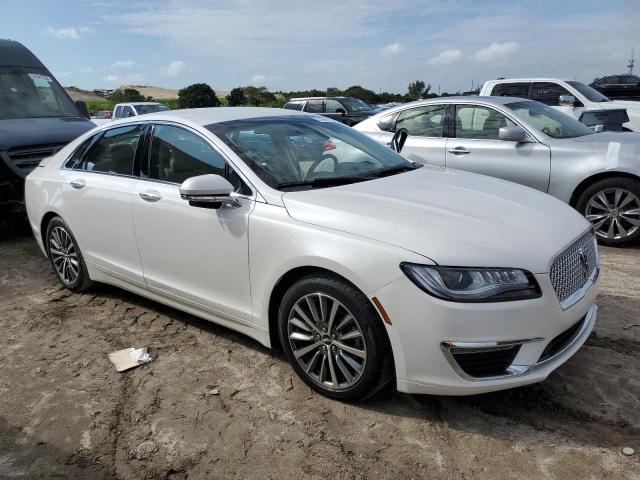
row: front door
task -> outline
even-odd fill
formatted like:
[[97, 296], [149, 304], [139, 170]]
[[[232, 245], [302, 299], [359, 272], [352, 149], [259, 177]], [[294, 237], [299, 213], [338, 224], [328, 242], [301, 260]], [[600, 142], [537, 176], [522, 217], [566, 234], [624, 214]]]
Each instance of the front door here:
[[[246, 324], [251, 321], [251, 305], [248, 257], [248, 218], [254, 204], [247, 186], [230, 168], [224, 157], [200, 134], [175, 125], [159, 124], [154, 126], [148, 162], [141, 165], [141, 179], [137, 182], [133, 204], [133, 219], [144, 272], [144, 278], [150, 290], [224, 319]], [[226, 177], [235, 185], [238, 193], [248, 193], [248, 196], [239, 196], [240, 208], [223, 207], [218, 209], [194, 207], [180, 197], [179, 186], [185, 179], [204, 174], [218, 174]]]
[[446, 151], [446, 168], [453, 168], [495, 177], [522, 184], [545, 192], [548, 190], [550, 174], [550, 149], [541, 143], [521, 143], [499, 140], [499, 131], [500, 127], [517, 126], [513, 121], [500, 112], [490, 107], [465, 104], [455, 106], [454, 118], [455, 124], [453, 137], [448, 140]]
[[[414, 162], [439, 166], [445, 166], [445, 150], [447, 143], [447, 138], [443, 137], [443, 128], [445, 121], [446, 104], [438, 104], [414, 107], [404, 110], [397, 116], [394, 131], [404, 128], [410, 133], [401, 152], [406, 159]], [[376, 139], [383, 143], [389, 143], [395, 134], [391, 132], [385, 132]]]

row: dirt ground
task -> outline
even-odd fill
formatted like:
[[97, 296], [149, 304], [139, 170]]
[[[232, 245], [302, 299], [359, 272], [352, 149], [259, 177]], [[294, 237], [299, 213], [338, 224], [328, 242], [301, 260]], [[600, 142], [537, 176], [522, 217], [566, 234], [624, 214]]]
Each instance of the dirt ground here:
[[[541, 384], [510, 391], [465, 398], [404, 395], [390, 389], [363, 403], [348, 406], [316, 395], [298, 379], [283, 358], [244, 336], [115, 288], [99, 286], [81, 296], [62, 289], [28, 231], [15, 228], [0, 235], [0, 478], [145, 479], [254, 479], [311, 478], [353, 479], [472, 478], [503, 479], [640, 479], [640, 249], [601, 249], [604, 277], [597, 328], [583, 349]], [[131, 346], [149, 346], [153, 362], [125, 373], [117, 373], [107, 358], [109, 352]], [[622, 447], [634, 447], [634, 456], [622, 455]], [[214, 387], [220, 388], [217, 396], [206, 393]]]

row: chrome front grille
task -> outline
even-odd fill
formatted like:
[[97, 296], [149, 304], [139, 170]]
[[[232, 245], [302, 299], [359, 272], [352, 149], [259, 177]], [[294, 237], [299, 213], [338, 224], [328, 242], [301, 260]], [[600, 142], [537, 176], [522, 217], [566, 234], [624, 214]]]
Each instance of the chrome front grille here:
[[[558, 298], [562, 304], [567, 301], [588, 282], [593, 272], [598, 266], [598, 259], [596, 243], [592, 232], [588, 232], [563, 252], [553, 261], [550, 271], [550, 279]], [[570, 305], [562, 305], [567, 307]]]

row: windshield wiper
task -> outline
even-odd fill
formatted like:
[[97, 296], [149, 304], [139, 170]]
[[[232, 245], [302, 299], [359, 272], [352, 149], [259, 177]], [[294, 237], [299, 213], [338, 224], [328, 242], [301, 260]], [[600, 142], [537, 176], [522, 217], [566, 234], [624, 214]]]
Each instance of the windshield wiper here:
[[327, 177], [323, 178], [317, 178], [309, 180], [278, 183], [276, 186], [277, 189], [302, 186], [321, 187], [325, 187], [342, 185], [364, 181], [374, 178], [370, 176], [343, 176], [341, 177], [335, 177], [331, 178]]
[[416, 169], [420, 167], [413, 165], [400, 165], [386, 169], [373, 172], [369, 175], [369, 178], [379, 178], [394, 175], [398, 173], [402, 173], [407, 171], [411, 171]]

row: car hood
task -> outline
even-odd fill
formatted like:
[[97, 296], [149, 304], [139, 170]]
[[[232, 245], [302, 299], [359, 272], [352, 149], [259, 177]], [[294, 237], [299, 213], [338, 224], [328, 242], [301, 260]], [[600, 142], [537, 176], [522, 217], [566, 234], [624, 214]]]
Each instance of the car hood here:
[[602, 132], [568, 139], [571, 141], [581, 143], [590, 143], [607, 144], [611, 142], [615, 142], [623, 144], [640, 145], [640, 135], [635, 132]]
[[89, 130], [95, 127], [94, 123], [83, 117], [45, 117], [43, 118], [31, 118], [0, 120], [0, 150], [8, 150], [12, 148], [39, 145], [45, 145], [67, 143]]
[[596, 104], [604, 109], [617, 109], [624, 108], [630, 111], [636, 111], [636, 112], [640, 111], [640, 106], [639, 102], [635, 101], [613, 100], [609, 102], [600, 102]]
[[338, 230], [384, 242], [422, 255], [441, 265], [525, 268], [534, 273], [547, 273], [552, 259], [589, 228], [590, 224], [572, 208], [550, 196], [529, 188], [489, 177], [435, 167], [426, 166], [418, 170], [379, 179], [331, 188], [284, 193], [283, 201], [291, 217], [298, 221]]

